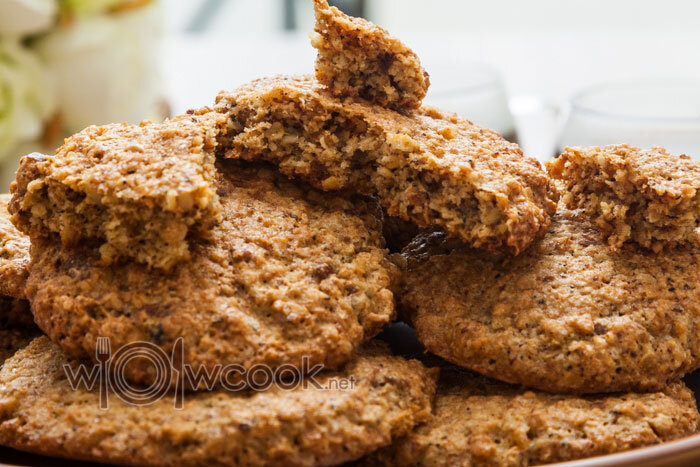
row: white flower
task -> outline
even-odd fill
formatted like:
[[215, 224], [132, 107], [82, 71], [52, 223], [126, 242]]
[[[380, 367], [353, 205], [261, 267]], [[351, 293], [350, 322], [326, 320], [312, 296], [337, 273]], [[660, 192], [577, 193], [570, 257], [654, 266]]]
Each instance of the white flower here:
[[0, 0], [0, 36], [7, 37], [20, 37], [41, 32], [49, 29], [55, 22], [57, 11], [57, 0]]
[[55, 109], [55, 96], [47, 74], [37, 57], [29, 50], [23, 47], [15, 40], [0, 39], [0, 159], [19, 142], [34, 139], [40, 136], [44, 122]]
[[158, 40], [160, 36], [159, 12], [155, 4], [145, 7], [107, 15], [79, 17], [70, 27], [57, 29], [37, 42], [37, 49], [56, 81], [60, 112], [66, 129], [71, 132], [79, 131], [87, 126], [126, 121], [135, 122], [151, 117], [156, 102], [160, 95], [160, 79], [158, 67]]

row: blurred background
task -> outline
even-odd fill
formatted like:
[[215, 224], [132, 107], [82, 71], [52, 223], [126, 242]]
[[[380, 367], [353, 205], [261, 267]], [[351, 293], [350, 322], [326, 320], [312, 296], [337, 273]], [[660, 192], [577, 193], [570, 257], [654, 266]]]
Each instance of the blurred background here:
[[[598, 145], [625, 141], [639, 146], [664, 145], [671, 151], [700, 157], [700, 3], [695, 0], [567, 0], [490, 0], [341, 0], [332, 2], [351, 15], [363, 16], [389, 30], [418, 53], [433, 82], [426, 102], [453, 111], [519, 142], [526, 153], [544, 161], [554, 156], [564, 145]], [[0, 184], [8, 186], [20, 156], [34, 150], [53, 152], [64, 136], [89, 125], [124, 121], [155, 120], [212, 103], [218, 90], [233, 88], [256, 77], [281, 73], [312, 73], [315, 54], [307, 39], [314, 22], [311, 0], [0, 0]]]

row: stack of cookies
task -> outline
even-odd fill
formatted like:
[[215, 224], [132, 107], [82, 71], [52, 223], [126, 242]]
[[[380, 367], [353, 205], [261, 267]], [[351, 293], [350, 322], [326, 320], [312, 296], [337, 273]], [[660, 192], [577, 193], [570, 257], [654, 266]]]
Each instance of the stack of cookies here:
[[[687, 157], [623, 146], [568, 150], [547, 169], [495, 132], [421, 104], [430, 82], [416, 54], [384, 30], [315, 0], [317, 22], [312, 44], [318, 51], [315, 76], [265, 78], [217, 96], [214, 107], [198, 109], [158, 124], [92, 126], [67, 139], [54, 155], [26, 155], [0, 212], [0, 349], [0, 444], [32, 453], [122, 465], [336, 465], [355, 461], [362, 465], [534, 465], [616, 452], [687, 436], [700, 428], [694, 395], [679, 379], [700, 365], [700, 165]], [[395, 356], [379, 334], [398, 316], [411, 325], [425, 352]]]

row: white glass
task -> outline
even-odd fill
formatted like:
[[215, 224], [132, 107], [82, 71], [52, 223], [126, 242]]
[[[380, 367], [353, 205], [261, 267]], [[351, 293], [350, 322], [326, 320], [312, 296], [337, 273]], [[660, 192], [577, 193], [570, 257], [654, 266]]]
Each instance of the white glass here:
[[511, 141], [516, 139], [514, 122], [508, 106], [508, 99], [504, 84], [500, 74], [497, 70], [486, 64], [443, 58], [428, 57], [422, 58], [423, 65], [430, 74], [431, 85], [424, 102], [435, 107], [456, 113], [461, 117], [498, 132]]
[[570, 146], [600, 146], [608, 144], [625, 143], [644, 148], [660, 145], [675, 154], [687, 154], [700, 160], [700, 80], [691, 81], [675, 80], [658, 80], [608, 84], [590, 88], [577, 95], [570, 101], [569, 112], [559, 140], [559, 148]]

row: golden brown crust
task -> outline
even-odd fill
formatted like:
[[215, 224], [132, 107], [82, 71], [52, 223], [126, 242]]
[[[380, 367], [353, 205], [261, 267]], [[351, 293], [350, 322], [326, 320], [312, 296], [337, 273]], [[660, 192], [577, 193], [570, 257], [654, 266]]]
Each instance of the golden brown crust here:
[[300, 178], [324, 190], [348, 189], [367, 194], [376, 194], [389, 214], [424, 226], [439, 225], [451, 234], [475, 246], [518, 254], [549, 225], [549, 216], [555, 211], [558, 194], [537, 160], [524, 157], [520, 149], [496, 133], [432, 108], [424, 107], [408, 116], [357, 101], [336, 99], [311, 77], [276, 77], [255, 81], [232, 92], [222, 92], [217, 99], [217, 111], [229, 116], [228, 133], [221, 139], [219, 151], [226, 157], [253, 160], [263, 159], [277, 164], [285, 175]]
[[[375, 203], [328, 196], [294, 183], [266, 168], [242, 167], [230, 162], [219, 166], [218, 190], [223, 220], [210, 232], [210, 240], [193, 244], [191, 261], [179, 264], [170, 273], [151, 272], [136, 264], [102, 267], [91, 250], [62, 248], [56, 241], [37, 241], [32, 244], [33, 265], [27, 289], [37, 324], [71, 356], [94, 358], [97, 337], [110, 337], [114, 350], [133, 341], [150, 341], [170, 353], [178, 337], [184, 337], [185, 361], [196, 369], [201, 365], [210, 370], [218, 365], [239, 364], [248, 369], [260, 363], [274, 368], [287, 363], [299, 368], [306, 356], [310, 366], [321, 364], [333, 369], [349, 360], [359, 344], [375, 335], [395, 315], [391, 286], [396, 277], [395, 267], [388, 259], [381, 235], [381, 213]], [[146, 362], [130, 366], [129, 378], [138, 382], [151, 382], [154, 368]]]
[[618, 247], [630, 239], [659, 253], [663, 248], [687, 245], [700, 246], [700, 162], [686, 155], [676, 156], [659, 147], [644, 150], [626, 145], [612, 145], [604, 147], [566, 148], [561, 156], [547, 166], [552, 177], [563, 181], [565, 185], [564, 200], [569, 208], [583, 208], [605, 235], [610, 245]]
[[634, 245], [626, 245], [620, 250], [610, 249], [585, 213], [562, 208], [554, 218], [549, 232], [522, 255], [511, 258], [443, 244], [439, 234], [418, 238], [405, 252], [409, 265], [400, 297], [402, 307], [412, 320], [420, 340], [429, 350], [452, 362], [500, 380], [554, 392], [581, 393], [658, 390], [700, 365], [700, 249], [677, 249], [660, 256]]
[[29, 251], [30, 241], [28, 237], [20, 232], [12, 223], [7, 208], [11, 198], [9, 194], [0, 194], [0, 295], [5, 295], [17, 298], [25, 298], [25, 287], [28, 274], [28, 267], [30, 260]]
[[582, 396], [567, 396], [528, 391], [475, 376], [452, 373], [449, 378], [441, 377], [434, 407], [434, 417], [391, 446], [371, 455], [366, 464], [434, 467], [441, 466], [530, 466], [571, 460], [614, 453], [665, 442], [694, 434], [700, 426], [700, 418], [692, 392], [681, 382], [673, 383], [659, 392]]
[[422, 67], [416, 54], [397, 39], [389, 35], [388, 31], [361, 18], [347, 16], [335, 7], [330, 7], [326, 0], [313, 0], [316, 18], [315, 33], [310, 43], [319, 51], [316, 63], [316, 78], [338, 97], [360, 97], [381, 106], [401, 110], [418, 109], [430, 86], [429, 76]]
[[[295, 466], [335, 465], [355, 459], [391, 442], [430, 416], [432, 395], [435, 389], [435, 374], [418, 362], [371, 352], [371, 356], [360, 356], [338, 371], [317, 376], [321, 388], [309, 385], [287, 390], [275, 387], [258, 393], [216, 391], [185, 395], [183, 410], [174, 410], [172, 395], [144, 407], [128, 405], [111, 395], [108, 410], [99, 410], [99, 391], [71, 390], [62, 365], [68, 362], [59, 349], [46, 338], [37, 339], [7, 362], [0, 372], [0, 443], [18, 449], [47, 455], [127, 465], [166, 466], [182, 465], [239, 466], [286, 465]], [[354, 381], [351, 387], [344, 390], [331, 382], [341, 380]]]
[[22, 159], [12, 191], [13, 197], [10, 207], [14, 223], [24, 232], [33, 237], [59, 236], [65, 245], [72, 246], [92, 240], [99, 243], [102, 262], [106, 265], [124, 260], [135, 261], [164, 270], [189, 257], [188, 238], [204, 232], [217, 222], [218, 208], [215, 187], [214, 149], [216, 145], [217, 113], [202, 111], [177, 117], [161, 124], [143, 122], [139, 125], [116, 124], [89, 127], [67, 139], [54, 156], [33, 154]]

